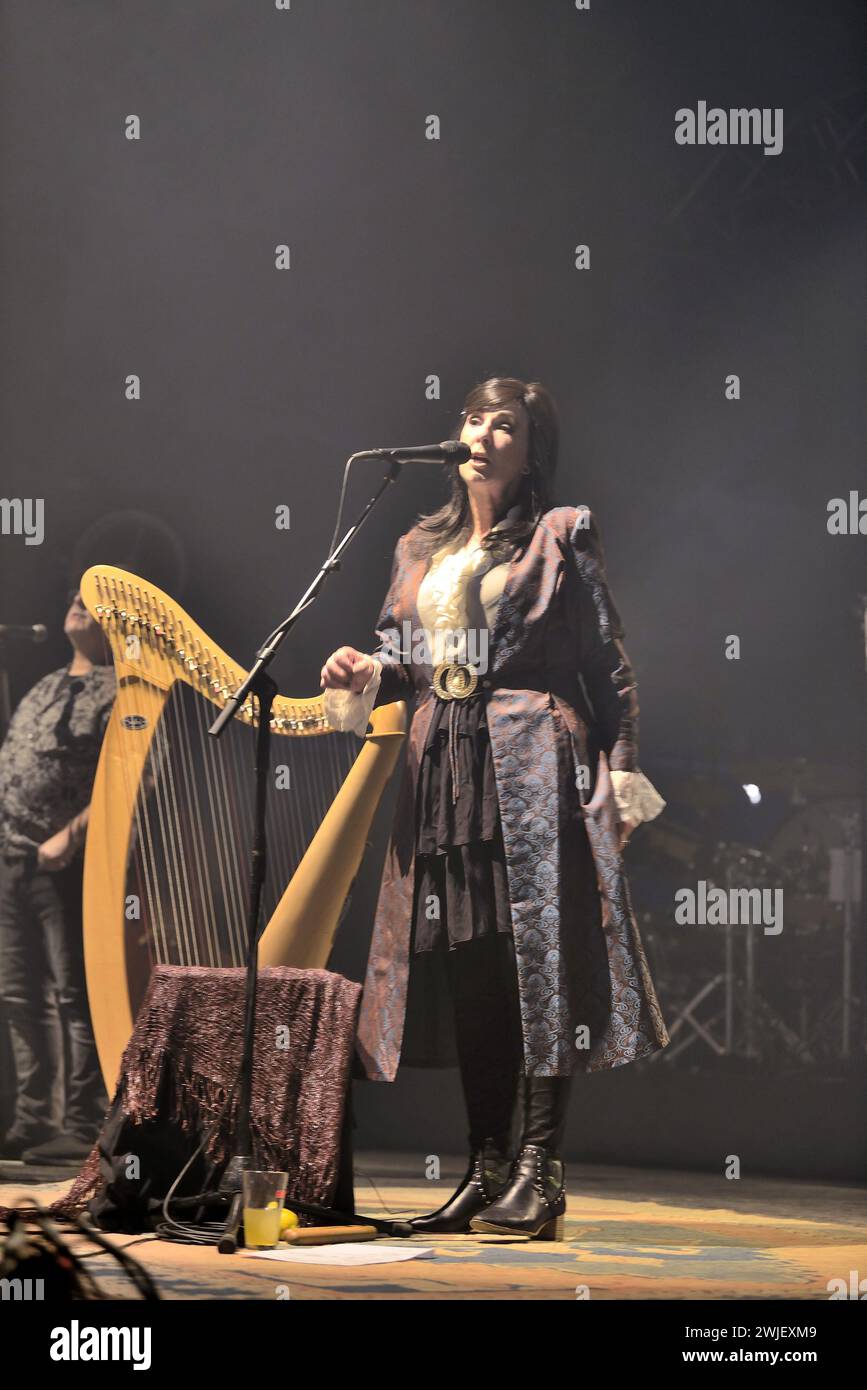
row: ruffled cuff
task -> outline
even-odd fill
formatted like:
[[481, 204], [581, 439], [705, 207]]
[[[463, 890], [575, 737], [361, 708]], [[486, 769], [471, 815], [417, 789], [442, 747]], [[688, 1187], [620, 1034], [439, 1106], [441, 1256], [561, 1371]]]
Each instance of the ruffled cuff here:
[[373, 656], [374, 671], [368, 682], [360, 693], [354, 693], [346, 689], [328, 688], [323, 692], [323, 704], [326, 718], [329, 725], [334, 730], [354, 733], [361, 738], [365, 736], [371, 713], [381, 681], [382, 663]]
[[659, 815], [666, 805], [648, 779], [640, 771], [622, 771], [612, 770], [610, 774], [617, 808], [621, 819], [627, 818], [636, 823], [650, 820]]

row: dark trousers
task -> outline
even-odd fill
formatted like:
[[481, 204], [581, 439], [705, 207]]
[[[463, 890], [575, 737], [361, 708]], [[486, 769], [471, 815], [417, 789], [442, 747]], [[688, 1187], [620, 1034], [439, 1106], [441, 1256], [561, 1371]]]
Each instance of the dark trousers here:
[[91, 1029], [84, 972], [81, 910], [82, 866], [80, 861], [55, 874], [40, 872], [31, 860], [8, 859], [0, 855], [0, 1006], [8, 1027], [16, 1079], [16, 1113], [7, 1137], [35, 1144], [53, 1136], [51, 1115], [52, 1063], [48, 1032], [47, 998], [50, 990], [54, 992], [64, 1043], [65, 1101], [64, 1134], [91, 1141], [95, 1138], [108, 1106]]
[[572, 1076], [532, 1077], [523, 1076], [523, 1043], [517, 987], [517, 974], [513, 938], [503, 932], [468, 941], [447, 952], [447, 970], [453, 1000], [456, 1042], [468, 1118], [470, 1150], [476, 1151], [487, 1138], [506, 1150], [510, 1145], [516, 1100], [523, 1092], [524, 1110], [521, 1126], [521, 1143], [535, 1143], [559, 1155], [565, 1127]]

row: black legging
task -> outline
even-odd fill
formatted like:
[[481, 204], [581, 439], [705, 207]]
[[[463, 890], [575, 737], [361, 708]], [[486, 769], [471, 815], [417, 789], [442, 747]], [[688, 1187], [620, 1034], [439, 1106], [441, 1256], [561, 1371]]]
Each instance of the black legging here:
[[[502, 932], [468, 941], [446, 953], [448, 977], [453, 998], [456, 1040], [469, 1126], [469, 1147], [475, 1152], [486, 1139], [508, 1149], [519, 1078], [523, 1069], [523, 1046], [513, 939]], [[525, 1077], [526, 1107], [521, 1142], [538, 1144], [559, 1155], [564, 1131], [571, 1076]]]

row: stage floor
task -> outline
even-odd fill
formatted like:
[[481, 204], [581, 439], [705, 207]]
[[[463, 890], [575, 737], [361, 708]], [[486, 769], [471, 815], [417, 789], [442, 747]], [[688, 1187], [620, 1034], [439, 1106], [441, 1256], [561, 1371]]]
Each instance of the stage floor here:
[[[357, 1268], [266, 1261], [243, 1254], [224, 1258], [211, 1249], [177, 1245], [149, 1237], [115, 1236], [149, 1269], [165, 1299], [399, 1299], [422, 1300], [577, 1299], [829, 1299], [829, 1279], [850, 1280], [851, 1272], [867, 1270], [867, 1188], [759, 1177], [730, 1180], [704, 1173], [571, 1164], [566, 1172], [569, 1192], [565, 1238], [562, 1242], [524, 1241], [499, 1237], [463, 1236], [375, 1242], [433, 1249], [433, 1257]], [[435, 1209], [447, 1198], [464, 1171], [465, 1160], [443, 1161], [443, 1180], [433, 1183], [413, 1175], [409, 1159], [392, 1153], [359, 1152], [355, 1162], [356, 1207], [363, 1215], [404, 1217]], [[0, 1204], [13, 1204], [25, 1196], [48, 1202], [65, 1191], [69, 1182], [33, 1183], [34, 1173], [16, 1164], [0, 1168]], [[87, 1266], [110, 1297], [129, 1297], [129, 1283], [109, 1256], [97, 1255]]]

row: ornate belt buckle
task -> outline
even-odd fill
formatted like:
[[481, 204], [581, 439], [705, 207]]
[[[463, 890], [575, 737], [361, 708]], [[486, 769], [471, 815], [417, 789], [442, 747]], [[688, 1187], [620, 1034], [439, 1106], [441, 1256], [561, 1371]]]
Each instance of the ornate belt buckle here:
[[444, 660], [437, 665], [433, 673], [432, 688], [439, 698], [447, 700], [468, 698], [475, 690], [478, 684], [478, 673], [472, 665]]

